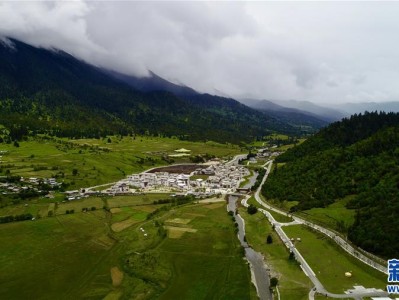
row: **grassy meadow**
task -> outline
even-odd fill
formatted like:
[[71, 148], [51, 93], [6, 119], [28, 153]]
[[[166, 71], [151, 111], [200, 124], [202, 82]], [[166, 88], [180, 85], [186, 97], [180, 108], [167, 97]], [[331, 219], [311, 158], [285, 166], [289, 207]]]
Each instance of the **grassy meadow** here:
[[[123, 299], [206, 299], [210, 298], [227, 299], [256, 299], [256, 292], [250, 281], [250, 273], [241, 251], [231, 218], [226, 213], [225, 203], [197, 204], [193, 203], [180, 206], [171, 206], [167, 204], [155, 205], [151, 202], [169, 196], [160, 194], [129, 197], [90, 198], [57, 204], [37, 201], [33, 204], [18, 206], [15, 209], [21, 212], [31, 209], [53, 210], [55, 215], [31, 221], [14, 222], [0, 225], [0, 299], [106, 299], [110, 300]], [[94, 211], [81, 212], [86, 207], [97, 207]], [[66, 209], [74, 209], [74, 214], [64, 214]]]
[[298, 216], [304, 217], [309, 220], [327, 227], [340, 231], [342, 231], [349, 227], [354, 223], [355, 217], [355, 209], [348, 209], [345, 207], [346, 203], [354, 196], [349, 196], [342, 199], [338, 200], [324, 208], [314, 208], [298, 213], [297, 212]]
[[[367, 288], [378, 288], [385, 289], [387, 276], [384, 274], [366, 265], [348, 254], [328, 238], [321, 234], [313, 231], [305, 226], [297, 225], [284, 227], [282, 228], [290, 238], [301, 238], [301, 241], [295, 243], [297, 248], [313, 270], [317, 277], [329, 292], [336, 293], [343, 293], [345, 290], [353, 288], [354, 285], [361, 285]], [[351, 272], [353, 276], [349, 278], [345, 276], [345, 272]]]
[[[76, 140], [41, 138], [37, 137], [28, 141], [19, 141], [19, 148], [9, 144], [0, 144], [0, 151], [6, 151], [0, 159], [1, 163], [0, 176], [8, 173], [25, 177], [57, 177], [60, 182], [64, 181], [70, 184], [69, 189], [92, 186], [113, 182], [121, 179], [132, 173], [141, 172], [152, 167], [176, 163], [190, 162], [189, 158], [185, 157], [172, 159], [167, 155], [174, 154], [176, 149], [185, 148], [191, 151], [192, 155], [208, 154], [226, 158], [241, 153], [241, 149], [235, 145], [210, 142], [190, 142], [171, 138], [149, 137], [126, 137], [121, 138], [110, 137], [111, 143], [106, 139], [84, 139]], [[74, 168], [78, 173], [73, 175]]]

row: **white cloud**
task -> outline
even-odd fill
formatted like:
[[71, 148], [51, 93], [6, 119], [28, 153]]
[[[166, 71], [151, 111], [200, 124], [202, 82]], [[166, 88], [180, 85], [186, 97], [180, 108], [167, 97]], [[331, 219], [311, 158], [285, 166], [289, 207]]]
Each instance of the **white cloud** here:
[[60, 48], [89, 62], [130, 74], [145, 76], [150, 69], [169, 80], [183, 83], [203, 92], [212, 92], [219, 90], [234, 97], [247, 96], [269, 99], [297, 99], [317, 102], [374, 101], [399, 100], [399, 42], [396, 37], [399, 30], [399, 3], [390, 2], [188, 2], [61, 2], [0, 2], [0, 34], [17, 38], [37, 46]]

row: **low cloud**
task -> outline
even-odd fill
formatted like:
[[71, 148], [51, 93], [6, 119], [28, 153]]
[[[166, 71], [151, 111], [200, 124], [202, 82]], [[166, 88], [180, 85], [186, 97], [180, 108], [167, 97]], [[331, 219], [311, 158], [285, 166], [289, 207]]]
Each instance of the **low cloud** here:
[[288, 2], [140, 2], [115, 2], [64, 1], [60, 2], [0, 2], [0, 35], [16, 38], [36, 46], [51, 48], [59, 48], [93, 64], [138, 76], [148, 76], [148, 69], [171, 81], [183, 83], [200, 91], [213, 93], [217, 91], [235, 97], [248, 96], [261, 99], [289, 99], [310, 100], [316, 102], [374, 101], [399, 100], [399, 90], [397, 84], [399, 77], [399, 42], [396, 38], [399, 27], [399, 3], [391, 2]]

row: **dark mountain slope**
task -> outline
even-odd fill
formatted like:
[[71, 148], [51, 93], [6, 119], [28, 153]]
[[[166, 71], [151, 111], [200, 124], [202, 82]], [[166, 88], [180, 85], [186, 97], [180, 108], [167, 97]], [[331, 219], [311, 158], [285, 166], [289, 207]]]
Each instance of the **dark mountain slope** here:
[[399, 113], [367, 113], [363, 115], [356, 115], [333, 124], [322, 130], [302, 144], [289, 150], [276, 160], [287, 163], [282, 167], [278, 168], [269, 178], [263, 188], [262, 192], [266, 197], [281, 200], [298, 201], [297, 205], [292, 208], [293, 211], [309, 209], [315, 207], [325, 207], [339, 199], [352, 195], [351, 200], [347, 203], [347, 208], [356, 210], [355, 222], [350, 228], [346, 228], [349, 238], [358, 245], [367, 250], [386, 257], [393, 257], [399, 248], [399, 243], [396, 238], [394, 230], [399, 226]]
[[195, 90], [189, 87], [175, 84], [164, 79], [151, 71], [149, 77], [136, 77], [123, 74], [114, 71], [102, 70], [106, 73], [126, 83], [131, 86], [135, 89], [145, 92], [160, 91], [166, 91], [174, 94], [178, 96], [186, 96], [198, 94]]
[[11, 130], [13, 138], [18, 138], [26, 132], [48, 132], [59, 136], [82, 137], [92, 137], [113, 134], [143, 133], [173, 135], [192, 140], [204, 140], [209, 139], [222, 142], [234, 142], [249, 141], [255, 137], [267, 134], [272, 130], [298, 134], [300, 130], [242, 105], [229, 105], [228, 101], [222, 101], [211, 108], [202, 102], [188, 101], [181, 99], [169, 92], [157, 91], [145, 93], [134, 89], [124, 82], [61, 51], [51, 51], [33, 47], [12, 39], [13, 48], [0, 44], [0, 122]]
[[256, 109], [264, 112], [282, 121], [294, 126], [306, 126], [310, 128], [314, 128], [319, 129], [327, 125], [331, 120], [329, 119], [323, 119], [323, 117], [309, 112], [293, 108], [290, 108], [279, 105], [271, 101], [265, 100], [257, 101], [253, 101], [247, 99], [246, 102], [250, 104], [249, 106]]
[[[166, 91], [170, 92], [193, 105], [202, 107], [204, 109], [210, 110], [223, 116], [227, 114], [231, 115], [234, 114], [236, 119], [245, 118], [254, 114], [254, 109], [259, 110], [265, 114], [268, 118], [267, 127], [274, 130], [286, 130], [286, 133], [295, 134], [308, 133], [312, 133], [329, 123], [309, 113], [304, 113], [298, 110], [286, 108], [282, 110], [266, 110], [255, 107], [252, 109], [233, 99], [227, 97], [223, 97], [207, 94], [201, 94], [186, 86], [177, 85], [166, 80], [151, 72], [149, 77], [139, 78], [122, 74], [115, 72], [103, 71], [128, 84], [134, 88], [144, 92], [155, 91]], [[258, 113], [255, 118], [263, 117]], [[247, 120], [253, 122], [250, 116]]]

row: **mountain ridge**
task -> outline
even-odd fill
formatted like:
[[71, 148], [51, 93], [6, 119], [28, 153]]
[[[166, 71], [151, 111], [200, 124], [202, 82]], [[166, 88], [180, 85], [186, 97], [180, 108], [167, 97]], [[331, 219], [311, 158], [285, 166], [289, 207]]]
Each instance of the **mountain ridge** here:
[[297, 128], [263, 113], [250, 108], [232, 99], [198, 94], [186, 89], [192, 93], [188, 97], [179, 97], [168, 91], [140, 91], [97, 68], [82, 61], [63, 51], [37, 48], [10, 38], [14, 48], [0, 46], [0, 102], [2, 123], [11, 130], [13, 139], [19, 139], [23, 134], [45, 132], [59, 136], [78, 137], [95, 137], [113, 134], [142, 134], [147, 133], [155, 135], [177, 136], [182, 139], [203, 140], [211, 140], [236, 143], [247, 142], [274, 132], [279, 132], [297, 135], [301, 134], [301, 129]]

